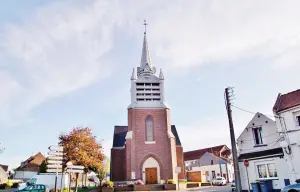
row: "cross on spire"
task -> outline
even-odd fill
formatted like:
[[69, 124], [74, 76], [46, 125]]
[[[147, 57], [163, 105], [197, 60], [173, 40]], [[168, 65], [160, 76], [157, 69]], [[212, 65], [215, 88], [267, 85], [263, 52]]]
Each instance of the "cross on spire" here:
[[145, 26], [145, 30], [144, 34], [146, 34], [147, 29], [147, 25], [148, 25], [146, 20], [144, 20], [144, 24], [143, 25]]

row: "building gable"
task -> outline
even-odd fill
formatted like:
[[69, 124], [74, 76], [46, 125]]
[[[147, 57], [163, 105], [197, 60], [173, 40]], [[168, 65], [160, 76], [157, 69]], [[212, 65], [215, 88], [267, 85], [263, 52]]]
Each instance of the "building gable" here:
[[8, 167], [9, 166], [5, 165], [0, 164], [0, 166], [6, 173], [8, 171]]
[[[217, 156], [226, 155], [226, 156], [229, 155], [230, 151], [229, 148], [225, 145], [219, 145], [220, 146], [216, 146], [202, 149], [192, 151], [184, 152], [184, 161], [188, 161], [200, 159], [206, 152], [212, 153]], [[221, 152], [221, 151], [224, 147], [225, 146], [228, 148], [228, 150]]]
[[237, 145], [239, 150], [239, 154], [250, 153], [259, 151], [263, 151], [269, 149], [275, 148], [279, 146], [278, 141], [280, 137], [276, 127], [275, 121], [260, 113], [256, 113], [252, 119], [248, 124], [241, 134], [237, 139]]
[[218, 157], [211, 153], [207, 152], [199, 159], [199, 166], [213, 165], [218, 164], [226, 164], [227, 162], [225, 160]]

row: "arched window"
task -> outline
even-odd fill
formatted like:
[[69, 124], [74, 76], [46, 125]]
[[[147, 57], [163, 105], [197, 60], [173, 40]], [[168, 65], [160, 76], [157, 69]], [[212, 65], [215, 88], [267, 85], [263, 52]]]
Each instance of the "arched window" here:
[[154, 134], [153, 125], [153, 121], [151, 117], [147, 117], [146, 120], [146, 141], [154, 141]]

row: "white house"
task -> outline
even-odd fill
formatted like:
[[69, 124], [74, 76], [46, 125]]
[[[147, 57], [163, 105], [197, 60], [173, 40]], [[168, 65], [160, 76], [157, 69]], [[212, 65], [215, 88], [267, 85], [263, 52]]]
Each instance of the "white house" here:
[[[276, 126], [275, 121], [260, 113], [256, 113], [255, 115], [237, 139], [238, 155], [239, 167], [242, 185], [242, 189], [246, 191], [250, 188], [252, 191], [251, 184], [257, 180], [272, 180], [273, 185], [273, 189], [278, 190], [282, 189], [286, 184], [289, 177], [287, 169], [287, 165], [285, 160], [283, 151], [280, 145], [280, 141], [281, 137], [277, 130]], [[249, 166], [247, 168], [244, 164], [245, 159], [249, 162]]]
[[291, 184], [295, 183], [295, 180], [300, 178], [300, 119], [300, 90], [298, 90], [285, 94], [279, 94], [273, 108], [273, 112], [276, 117], [276, 123], [278, 131], [284, 136], [284, 140], [281, 141], [281, 145], [283, 148], [285, 158], [287, 162], [288, 166], [289, 175]]
[[234, 179], [234, 175], [233, 166], [231, 159], [231, 152], [229, 148], [225, 145], [221, 145], [214, 147], [196, 150], [194, 151], [184, 152], [184, 157], [185, 167], [187, 171], [187, 180], [191, 181], [210, 182], [217, 177], [222, 177], [226, 178], [229, 183]]

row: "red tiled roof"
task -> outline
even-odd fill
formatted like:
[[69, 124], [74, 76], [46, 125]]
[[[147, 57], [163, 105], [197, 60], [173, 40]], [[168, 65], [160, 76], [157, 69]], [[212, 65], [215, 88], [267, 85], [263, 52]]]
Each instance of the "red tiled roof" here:
[[24, 163], [23, 167], [22, 165], [17, 168], [16, 171], [28, 170], [33, 171], [38, 171], [40, 166], [42, 163], [46, 158], [47, 157], [44, 157], [39, 151], [36, 155], [29, 157], [26, 161], [22, 162]]
[[273, 108], [273, 110], [278, 112], [295, 107], [296, 106], [300, 105], [300, 89], [297, 90], [286, 94], [278, 94], [278, 96]]
[[224, 146], [227, 146], [225, 145], [218, 145], [220, 146], [216, 146], [208, 148], [201, 149], [192, 151], [184, 152], [184, 161], [186, 161], [198, 159], [201, 157], [207, 152], [215, 154], [219, 154], [221, 150]]

